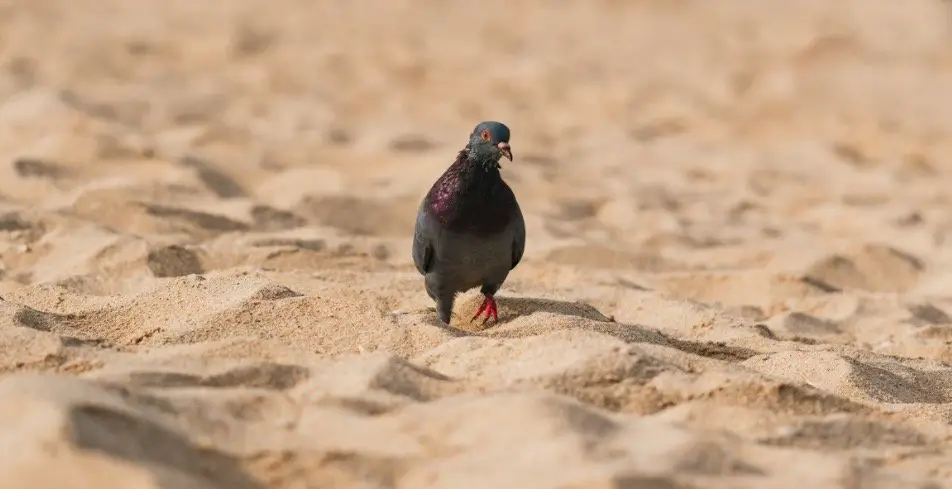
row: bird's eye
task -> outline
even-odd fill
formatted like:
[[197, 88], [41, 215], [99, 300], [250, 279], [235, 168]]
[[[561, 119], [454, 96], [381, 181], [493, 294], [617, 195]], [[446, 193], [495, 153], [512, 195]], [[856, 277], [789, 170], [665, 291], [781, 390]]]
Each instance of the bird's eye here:
[[489, 141], [490, 139], [490, 133], [488, 130], [484, 129], [481, 134], [481, 138], [485, 141]]

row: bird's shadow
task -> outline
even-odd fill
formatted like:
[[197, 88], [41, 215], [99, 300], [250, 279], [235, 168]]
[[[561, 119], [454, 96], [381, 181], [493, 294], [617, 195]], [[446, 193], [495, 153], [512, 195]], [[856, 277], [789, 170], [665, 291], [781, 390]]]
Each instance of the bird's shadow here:
[[[457, 337], [470, 336], [511, 336], [515, 330], [534, 330], [538, 328], [533, 322], [520, 324], [514, 328], [510, 323], [519, 319], [536, 314], [542, 314], [565, 317], [587, 319], [599, 324], [614, 324], [614, 318], [603, 314], [596, 308], [586, 303], [527, 297], [513, 297], [497, 296], [499, 311], [498, 321], [483, 321], [484, 316], [472, 320], [473, 315], [482, 301], [482, 295], [462, 299], [456, 304], [450, 325], [446, 325], [437, 320], [434, 308], [428, 308], [426, 322], [430, 325], [442, 328]], [[538, 327], [550, 328], [550, 322], [539, 323]], [[509, 334], [501, 334], [501, 330], [507, 330]]]
[[482, 295], [459, 301], [454, 308], [453, 317], [449, 326], [442, 323], [435, 317], [435, 309], [431, 307], [427, 308], [428, 324], [446, 329], [458, 336], [466, 336], [474, 334], [482, 335], [492, 330], [503, 326], [518, 318], [538, 313], [546, 313], [563, 316], [577, 317], [602, 322], [614, 322], [613, 318], [604, 315], [592, 306], [584, 303], [535, 298], [497, 296], [497, 302], [499, 306], [499, 314], [498, 321], [489, 320], [484, 322], [482, 318], [472, 319], [472, 315], [478, 308], [482, 301]]
[[614, 318], [606, 316], [593, 306], [582, 302], [573, 302], [539, 298], [515, 297], [501, 297], [499, 303], [501, 307], [499, 325], [507, 323], [519, 317], [530, 315], [536, 313], [547, 313], [564, 316], [577, 317], [602, 322], [614, 322]]
[[536, 298], [514, 297], [498, 297], [499, 309], [499, 321], [482, 324], [480, 320], [469, 321], [470, 316], [464, 313], [475, 312], [482, 300], [480, 296], [460, 302], [450, 326], [440, 323], [433, 312], [428, 322], [449, 332], [456, 337], [478, 336], [496, 338], [513, 338], [533, 336], [548, 333], [561, 328], [550, 321], [529, 321], [510, 324], [518, 318], [540, 313], [571, 318], [588, 319], [584, 323], [564, 324], [564, 328], [580, 328], [612, 336], [627, 343], [646, 343], [669, 347], [704, 357], [730, 361], [743, 361], [757, 353], [752, 350], [716, 342], [696, 341], [676, 338], [648, 326], [616, 322], [614, 317], [605, 315], [593, 306], [585, 303]]

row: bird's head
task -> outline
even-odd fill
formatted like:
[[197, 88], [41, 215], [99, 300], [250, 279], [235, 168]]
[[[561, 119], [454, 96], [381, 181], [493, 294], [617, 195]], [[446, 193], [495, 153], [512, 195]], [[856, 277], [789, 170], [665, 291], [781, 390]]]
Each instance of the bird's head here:
[[499, 165], [498, 162], [503, 156], [512, 161], [513, 157], [511, 149], [509, 144], [510, 132], [509, 128], [504, 124], [496, 121], [485, 121], [478, 124], [471, 134], [469, 143], [471, 155], [477, 160], [482, 162], [494, 164], [498, 169]]

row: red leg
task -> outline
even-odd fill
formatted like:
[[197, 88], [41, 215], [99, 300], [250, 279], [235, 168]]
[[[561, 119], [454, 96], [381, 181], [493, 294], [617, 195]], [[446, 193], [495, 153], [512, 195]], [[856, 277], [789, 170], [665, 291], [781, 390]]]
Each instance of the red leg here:
[[486, 296], [483, 302], [472, 319], [473, 321], [485, 312], [486, 316], [483, 321], [484, 323], [491, 318], [496, 322], [498, 322], [498, 310], [496, 302], [492, 296]]

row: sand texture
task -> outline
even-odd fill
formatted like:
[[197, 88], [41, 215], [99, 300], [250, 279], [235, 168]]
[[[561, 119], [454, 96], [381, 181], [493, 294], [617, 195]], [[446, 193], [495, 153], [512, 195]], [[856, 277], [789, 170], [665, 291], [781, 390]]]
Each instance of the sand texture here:
[[[379, 0], [0, 0], [0, 489], [483, 489], [763, 489], [952, 489], [952, 158], [952, 7], [938, 0], [562, 0]], [[489, 118], [509, 124], [515, 161], [502, 169], [520, 201], [529, 232], [525, 257], [499, 292], [500, 323], [486, 326], [468, 322], [482, 298], [475, 289], [458, 297], [452, 328], [441, 327], [409, 254], [418, 200], [453, 159], [476, 122]]]

